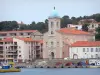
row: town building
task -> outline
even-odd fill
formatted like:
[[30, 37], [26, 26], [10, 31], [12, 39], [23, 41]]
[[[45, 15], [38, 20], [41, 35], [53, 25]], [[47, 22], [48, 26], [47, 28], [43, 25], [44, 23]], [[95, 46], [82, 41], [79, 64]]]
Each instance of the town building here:
[[[15, 36], [24, 37], [30, 38], [30, 37], [35, 39], [39, 38], [37, 39], [43, 39], [43, 34], [41, 33], [37, 30], [19, 30], [15, 31], [0, 31], [0, 39], [1, 39], [9, 37], [17, 37]], [[35, 36], [35, 34], [36, 34], [36, 35]]]
[[73, 43], [77, 41], [94, 41], [95, 39], [95, 38], [94, 34], [90, 34], [90, 33], [79, 30], [65, 28], [61, 28], [60, 21], [61, 23], [60, 19], [60, 15], [59, 17], [57, 10], [56, 12], [55, 7], [53, 11], [51, 14], [48, 19], [48, 32], [44, 33], [43, 40], [44, 41], [43, 44], [43, 57], [44, 59], [49, 58], [47, 59], [60, 58], [64, 58], [69, 57], [69, 46]]
[[86, 24], [90, 25], [88, 27], [88, 31], [91, 33], [96, 33], [95, 29], [96, 31], [96, 27], [97, 29], [100, 25], [100, 22], [98, 22], [93, 19], [85, 19], [81, 20], [77, 23], [82, 25]]
[[100, 58], [100, 41], [78, 41], [72, 44], [71, 45], [69, 48], [69, 58], [72, 59], [90, 59], [97, 58], [95, 59]]
[[68, 23], [67, 28], [76, 28], [74, 29], [82, 30], [82, 25], [79, 25], [69, 24]]
[[43, 58], [42, 51], [43, 53], [43, 48], [42, 50], [43, 46], [43, 41], [41, 40], [33, 40], [32, 38], [20, 37], [16, 37], [14, 38], [6, 38], [2, 40], [0, 40], [0, 60], [14, 61], [19, 62], [24, 62], [33, 61], [35, 59]]

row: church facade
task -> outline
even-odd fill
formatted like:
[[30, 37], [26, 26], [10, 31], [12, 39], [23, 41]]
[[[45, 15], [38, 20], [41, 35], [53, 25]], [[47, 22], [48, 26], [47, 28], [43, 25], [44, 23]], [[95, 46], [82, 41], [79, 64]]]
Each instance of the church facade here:
[[56, 58], [64, 58], [69, 57], [69, 46], [73, 43], [77, 41], [93, 41], [95, 40], [95, 36], [94, 35], [87, 32], [81, 31], [82, 30], [71, 29], [65, 28], [61, 28], [61, 19], [56, 10], [55, 11], [55, 7], [51, 14], [48, 18], [48, 32], [44, 33], [43, 38], [44, 42], [43, 43], [43, 57], [44, 59], [47, 58], [51, 59]]

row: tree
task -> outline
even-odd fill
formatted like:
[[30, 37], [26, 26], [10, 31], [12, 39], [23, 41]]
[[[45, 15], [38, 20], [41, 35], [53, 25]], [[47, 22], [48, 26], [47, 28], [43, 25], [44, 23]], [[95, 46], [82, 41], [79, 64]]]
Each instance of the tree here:
[[95, 39], [98, 41], [100, 41], [100, 28], [99, 26], [96, 30]]
[[61, 28], [67, 27], [67, 24], [71, 24], [72, 22], [72, 20], [68, 17], [70, 16], [63, 16], [61, 19]]
[[16, 30], [18, 27], [18, 25], [16, 21], [4, 21], [0, 22], [0, 30], [3, 31]]
[[84, 31], [88, 31], [88, 28], [89, 24], [84, 24], [82, 27], [83, 32]]
[[28, 30], [28, 25], [24, 24], [20, 26], [19, 30]]

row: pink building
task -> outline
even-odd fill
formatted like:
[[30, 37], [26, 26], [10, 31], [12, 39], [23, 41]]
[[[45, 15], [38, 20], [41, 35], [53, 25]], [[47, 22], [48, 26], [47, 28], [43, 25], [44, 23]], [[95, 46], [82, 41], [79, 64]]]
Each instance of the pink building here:
[[42, 54], [43, 51], [42, 46], [43, 48], [43, 41], [41, 40], [33, 40], [32, 38], [20, 37], [17, 37], [13, 38], [6, 38], [2, 40], [0, 40], [0, 60], [6, 60], [11, 61], [22, 62], [31, 61], [35, 59], [42, 58], [43, 58], [43, 54], [42, 56], [43, 52]]

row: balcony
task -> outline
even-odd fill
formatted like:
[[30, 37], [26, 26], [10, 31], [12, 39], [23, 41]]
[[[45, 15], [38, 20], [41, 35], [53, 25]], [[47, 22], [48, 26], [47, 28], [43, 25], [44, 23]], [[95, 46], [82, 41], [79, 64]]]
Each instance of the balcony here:
[[17, 50], [7, 50], [8, 54], [10, 52], [17, 52]]
[[3, 55], [3, 53], [0, 53], [0, 55]]
[[13, 56], [18, 54], [16, 53], [6, 53], [6, 55], [13, 55]]
[[12, 57], [6, 57], [6, 59], [15, 59]]

